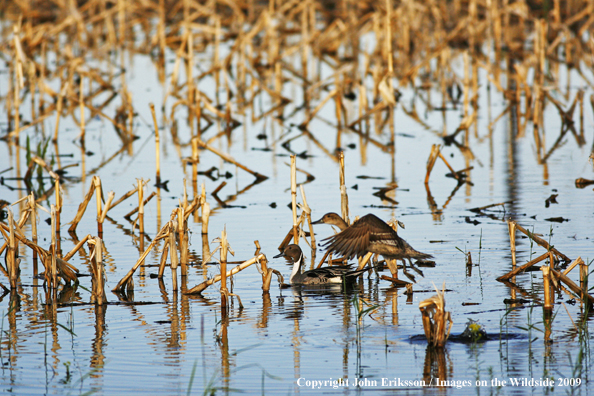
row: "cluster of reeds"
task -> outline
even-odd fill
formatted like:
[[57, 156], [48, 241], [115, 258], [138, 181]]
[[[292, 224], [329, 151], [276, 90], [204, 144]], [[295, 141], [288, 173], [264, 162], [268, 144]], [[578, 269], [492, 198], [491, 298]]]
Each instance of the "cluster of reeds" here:
[[[497, 278], [497, 280], [506, 282], [513, 278], [517, 275], [524, 272], [534, 265], [548, 259], [549, 264], [540, 268], [543, 274], [544, 308], [550, 310], [553, 308], [554, 298], [553, 288], [558, 290], [563, 289], [571, 295], [561, 284], [565, 284], [582, 302], [591, 306], [594, 302], [594, 297], [589, 294], [587, 286], [588, 276], [588, 265], [579, 257], [573, 261], [539, 236], [529, 231], [514, 221], [508, 221], [513, 269], [508, 273]], [[544, 253], [521, 266], [516, 267], [516, 250], [515, 237], [516, 229], [527, 236], [538, 245], [547, 250]], [[580, 285], [577, 285], [567, 276], [578, 264], [580, 269], [579, 275]], [[569, 264], [564, 271], [557, 269], [558, 265], [561, 261], [566, 264]]]
[[[112, 123], [124, 145], [134, 139], [133, 120], [135, 112], [132, 95], [126, 86], [124, 56], [111, 60], [120, 72], [108, 74], [84, 61], [86, 55], [111, 49], [123, 49], [142, 54], [154, 54], [161, 81], [170, 84], [165, 97], [175, 101], [170, 114], [162, 114], [166, 123], [172, 122], [180, 108], [186, 108], [192, 136], [199, 136], [216, 121], [224, 123], [222, 134], [227, 136], [240, 124], [235, 117], [249, 107], [256, 109], [255, 100], [262, 94], [272, 99], [271, 107], [251, 114], [254, 121], [279, 112], [292, 101], [281, 94], [289, 75], [303, 82], [306, 119], [299, 123], [305, 137], [314, 137], [307, 129], [326, 103], [333, 101], [336, 112], [337, 142], [340, 147], [340, 130], [348, 128], [388, 152], [394, 151], [393, 111], [398, 102], [397, 86], [420, 83], [424, 88], [435, 88], [441, 92], [443, 109], [448, 101], [462, 107], [465, 117], [454, 133], [442, 132], [446, 143], [457, 145], [468, 161], [474, 157], [468, 144], [470, 129], [475, 129], [479, 70], [486, 70], [491, 85], [511, 103], [492, 123], [511, 111], [518, 113], [518, 135], [524, 135], [528, 121], [533, 123], [539, 161], [544, 163], [569, 132], [583, 145], [583, 123], [573, 123], [573, 112], [579, 107], [579, 119], [583, 119], [583, 92], [578, 93], [567, 110], [552, 96], [546, 86], [547, 60], [560, 58], [572, 67], [580, 60], [591, 64], [592, 60], [580, 54], [591, 52], [583, 33], [588, 29], [591, 4], [584, 0], [562, 7], [556, 2], [552, 9], [495, 1], [485, 5], [475, 1], [453, 3], [431, 2], [429, 7], [413, 7], [406, 3], [341, 1], [332, 7], [322, 1], [275, 3], [225, 3], [204, 5], [190, 1], [176, 2], [119, 1], [109, 8], [104, 1], [91, 0], [78, 4], [57, 3], [50, 6], [39, 0], [7, 1], [0, 8], [8, 23], [4, 25], [2, 51], [10, 55], [10, 87], [6, 98], [10, 129], [7, 137], [16, 138], [27, 128], [43, 125], [43, 121], [55, 114], [54, 142], [59, 138], [59, 118], [66, 114], [78, 119], [80, 138], [84, 141], [87, 120], [98, 115]], [[556, 107], [563, 123], [559, 136], [549, 149], [545, 145], [542, 117], [548, 102]], [[196, 56], [210, 47], [213, 51], [211, 65], [200, 74], [196, 73]], [[369, 120], [373, 120], [379, 133], [388, 124], [390, 131], [389, 143], [383, 143], [368, 135]], [[213, 98], [198, 88], [198, 80], [214, 76], [217, 93]], [[311, 69], [315, 60], [329, 64], [336, 71], [325, 79]], [[464, 76], [459, 77], [451, 68], [452, 59], [462, 56]], [[171, 73], [165, 73], [165, 55], [168, 50], [176, 55]], [[30, 119], [26, 120], [20, 109], [28, 94], [31, 104]], [[358, 116], [348, 115], [349, 103], [358, 97]], [[118, 97], [121, 103], [114, 115], [105, 112], [108, 107]], [[423, 125], [415, 110], [402, 105], [405, 113]], [[298, 56], [302, 69], [297, 69], [286, 59]], [[488, 58], [483, 52], [486, 39], [494, 56]], [[59, 57], [52, 64], [45, 61], [50, 51]], [[62, 35], [71, 38], [62, 49]], [[122, 77], [123, 84], [113, 84], [114, 77]], [[224, 57], [220, 54], [223, 44], [229, 48]], [[376, 44], [372, 47], [366, 37], [375, 37]], [[502, 75], [508, 75], [508, 87], [503, 85]], [[308, 102], [318, 100], [317, 104], [312, 110]], [[219, 87], [223, 88], [223, 99], [218, 96]], [[413, 40], [420, 35], [426, 40]]]
[[[295, 122], [301, 132], [282, 143], [291, 154], [290, 141], [307, 138], [340, 165], [341, 215], [349, 223], [348, 201], [344, 178], [344, 155], [322, 145], [310, 129], [312, 123], [322, 120], [336, 128], [336, 148], [342, 148], [342, 134], [347, 131], [360, 135], [362, 160], [366, 162], [366, 147], [370, 144], [392, 155], [392, 180], [376, 194], [382, 200], [395, 203], [386, 193], [395, 189], [395, 110], [398, 105], [409, 118], [460, 151], [465, 161], [464, 169], [456, 172], [434, 144], [429, 155], [425, 182], [431, 207], [436, 215], [441, 211], [429, 193], [429, 178], [438, 157], [442, 159], [458, 183], [453, 193], [463, 184], [471, 186], [472, 136], [479, 137], [478, 111], [479, 73], [484, 72], [492, 89], [509, 103], [489, 124], [488, 133], [508, 113], [517, 139], [532, 131], [539, 162], [544, 166], [569, 134], [579, 147], [584, 144], [584, 91], [564, 94], [568, 107], [550, 92], [549, 77], [559, 74], [560, 59], [570, 68], [594, 65], [587, 36], [594, 7], [591, 1], [553, 2], [550, 9], [526, 2], [429, 1], [422, 7], [410, 2], [339, 1], [267, 2], [118, 1], [47, 2], [42, 0], [2, 1], [0, 12], [5, 21], [1, 27], [0, 51], [8, 57], [8, 87], [3, 98], [9, 125], [3, 139], [20, 151], [22, 135], [33, 127], [45, 133], [45, 120], [54, 119], [53, 150], [59, 162], [60, 119], [69, 116], [80, 128], [82, 179], [95, 173], [85, 168], [85, 139], [88, 121], [98, 116], [112, 124], [122, 145], [102, 166], [126, 150], [131, 154], [137, 110], [127, 84], [125, 53], [151, 55], [158, 70], [160, 82], [167, 87], [164, 102], [173, 101], [169, 114], [162, 110], [162, 123], [170, 128], [176, 148], [191, 146], [191, 156], [183, 160], [192, 166], [193, 202], [182, 201], [145, 251], [144, 246], [144, 207], [159, 191], [144, 198], [145, 180], [115, 202], [113, 192], [104, 200], [101, 181], [96, 175], [68, 231], [75, 232], [92, 197], [96, 197], [98, 238], [87, 236], [75, 245], [78, 250], [87, 242], [92, 251], [93, 299], [100, 304], [104, 301], [102, 251], [103, 224], [109, 210], [136, 193], [139, 206], [125, 216], [140, 231], [142, 256], [113, 290], [133, 290], [132, 275], [159, 241], [164, 241], [159, 272], [161, 278], [169, 257], [174, 291], [178, 289], [178, 265], [183, 278], [188, 273], [188, 217], [201, 207], [203, 265], [212, 258], [208, 240], [209, 203], [197, 193], [199, 150], [207, 150], [255, 177], [255, 184], [267, 178], [215, 147], [214, 142], [230, 136], [248, 110], [253, 122], [270, 118], [281, 124], [299, 112], [286, 112], [293, 101], [296, 109], [304, 109], [305, 117]], [[26, 196], [28, 205], [17, 222], [9, 209], [8, 224], [1, 224], [7, 268], [2, 268], [14, 290], [19, 278], [18, 243], [24, 244], [33, 250], [35, 276], [37, 255], [44, 266], [46, 285], [56, 289], [60, 280], [75, 283], [77, 270], [68, 262], [76, 250], [60, 258], [61, 199], [59, 174], [39, 154], [28, 161], [24, 179], [31, 180], [35, 168], [45, 169], [54, 180], [55, 202], [49, 209], [52, 227], [51, 244], [47, 250], [37, 245], [37, 213], [40, 197]], [[553, 304], [549, 286], [564, 283], [584, 301], [593, 302], [586, 290], [587, 269], [579, 257], [564, 273], [552, 268], [556, 258], [569, 259], [517, 225], [509, 225], [513, 260], [515, 265], [515, 227], [546, 248], [545, 254], [499, 279], [509, 279], [527, 267], [549, 258], [551, 269], [544, 269], [545, 307]], [[464, 117], [455, 131], [431, 129], [417, 113], [414, 105], [400, 104], [398, 88], [413, 85], [430, 110], [445, 112], [448, 108], [460, 106]], [[300, 185], [302, 201], [298, 214], [295, 154], [291, 159], [292, 227], [280, 247], [307, 235], [315, 259], [315, 238], [304, 190]], [[268, 290], [273, 272], [258, 249], [255, 256], [227, 272], [228, 243], [224, 231], [220, 240], [221, 288], [223, 307], [231, 294], [224, 280], [253, 263], [261, 264], [264, 291]], [[439, 331], [430, 330], [428, 338], [437, 346], [446, 340], [443, 296], [438, 295], [423, 311], [423, 321], [432, 319], [429, 312], [440, 312]], [[548, 106], [555, 107], [562, 126], [551, 146], [547, 146], [543, 114]], [[156, 182], [161, 185], [160, 132], [155, 109], [152, 105], [156, 152]], [[303, 101], [283, 96], [285, 84], [297, 81], [303, 85]], [[187, 114], [188, 136], [179, 136], [176, 125], [179, 114]], [[200, 90], [198, 82], [211, 77], [217, 85], [213, 95]], [[579, 263], [581, 288], [567, 278], [567, 273]], [[323, 120], [321, 109], [333, 102], [336, 115], [332, 121]], [[212, 58], [197, 75], [199, 54], [211, 50]], [[85, 59], [99, 56], [109, 64], [109, 72]], [[196, 294], [217, 280], [217, 276], [187, 291]], [[32, 234], [30, 241], [20, 229], [30, 217]], [[217, 122], [223, 128], [208, 140], [205, 133]], [[175, 53], [173, 70], [166, 70], [166, 54]], [[228, 205], [216, 195], [226, 184], [225, 180], [212, 193], [220, 206]], [[392, 283], [397, 281], [397, 265], [389, 262]], [[333, 72], [324, 77], [315, 64], [328, 66]], [[462, 59], [462, 76], [452, 65]], [[432, 91], [438, 91], [441, 102], [435, 106]], [[20, 178], [20, 155], [16, 155], [17, 172]], [[370, 253], [358, 265], [362, 268], [371, 257]], [[120, 103], [114, 111], [110, 105], [118, 99]], [[27, 101], [30, 114], [22, 114]]]
[[[51, 212], [44, 208], [37, 203], [33, 193], [12, 204], [16, 204], [26, 200], [26, 208], [21, 213], [20, 219], [16, 222], [12, 209], [8, 208], [8, 224], [0, 223], [0, 230], [6, 240], [0, 249], [0, 254], [5, 253], [7, 267], [0, 265], [0, 269], [8, 279], [11, 289], [16, 289], [19, 281], [21, 259], [18, 255], [20, 243], [33, 250], [33, 277], [38, 275], [38, 268], [37, 263], [39, 259], [44, 267], [44, 278], [49, 289], [56, 289], [59, 285], [59, 279], [66, 283], [77, 282], [78, 270], [66, 261], [76, 252], [77, 248], [72, 251], [62, 258], [58, 256], [58, 245], [59, 235], [57, 231], [56, 210], [55, 205], [51, 205]], [[52, 230], [49, 249], [42, 248], [38, 243], [37, 227], [38, 225], [37, 208], [50, 213]], [[28, 220], [31, 225], [32, 235], [31, 240], [27, 238], [22, 230]], [[7, 290], [3, 284], [2, 287]]]
[[[590, 310], [594, 303], [594, 297], [589, 294], [588, 284], [589, 266], [579, 257], [573, 261], [543, 239], [534, 233], [527, 230], [516, 222], [508, 220], [513, 270], [496, 279], [510, 287], [512, 294], [511, 304], [516, 306], [516, 301], [521, 301], [515, 297], [518, 291], [527, 295], [516, 283], [516, 276], [526, 271], [531, 267], [548, 259], [548, 264], [541, 266], [543, 286], [543, 319], [545, 327], [544, 334], [545, 343], [549, 341], [552, 333], [552, 323], [555, 317], [553, 311], [556, 293], [564, 292], [572, 298], [576, 297], [582, 302], [586, 312]], [[516, 258], [516, 230], [520, 231], [537, 244], [547, 251], [523, 265], [517, 267]], [[579, 285], [569, 278], [569, 273], [579, 265]], [[564, 270], [560, 269], [560, 264], [568, 265]]]

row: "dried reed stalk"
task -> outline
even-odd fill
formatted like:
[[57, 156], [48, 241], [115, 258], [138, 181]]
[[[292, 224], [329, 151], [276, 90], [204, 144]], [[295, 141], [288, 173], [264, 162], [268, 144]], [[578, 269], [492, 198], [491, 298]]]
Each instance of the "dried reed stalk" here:
[[[108, 194], [108, 198], [99, 217], [98, 222], [102, 225], [107, 215], [107, 213], [111, 208], [111, 203], [115, 197], [115, 193], [111, 190]], [[102, 226], [101, 229], [102, 231]]]
[[257, 172], [253, 171], [245, 166], [239, 163], [231, 157], [215, 148], [203, 142], [199, 137], [195, 137], [196, 140], [199, 146], [207, 149], [220, 157], [224, 160], [235, 165], [240, 168], [256, 177], [256, 181], [262, 181], [268, 179], [268, 177], [260, 174]]
[[[140, 209], [140, 206], [137, 206], [136, 208], [124, 215], [124, 218], [129, 219], [136, 213], [138, 213]], [[147, 204], [153, 198], [157, 195], [157, 193], [153, 191], [147, 198], [142, 201], [143, 206]], [[113, 204], [111, 207], [113, 208]]]
[[337, 88], [334, 88], [316, 107], [309, 115], [299, 126], [300, 129], [305, 129], [309, 123], [328, 101], [338, 94], [338, 92]]
[[550, 266], [543, 266], [540, 268], [543, 274], [543, 278], [544, 300], [544, 310], [553, 310], [553, 294], [551, 290], [550, 277]]
[[566, 262], [571, 262], [571, 259], [570, 259], [555, 248], [549, 245], [549, 243], [544, 240], [536, 235], [528, 231], [517, 223], [518, 222], [512, 221], [515, 223], [515, 227], [520, 231], [533, 240], [538, 244], [546, 249], [552, 252], [557, 256], [561, 258]]
[[[92, 197], [95, 190], [95, 186], [96, 186], [94, 182], [92, 182], [87, 193], [84, 198], [82, 203], [78, 207], [77, 213], [72, 221], [68, 231], [71, 232], [75, 232], [77, 226], [85, 212], [86, 208]], [[98, 176], [94, 176], [93, 178], [93, 179]]]
[[103, 195], [101, 182], [99, 176], [94, 176], [92, 181], [95, 187], [96, 202], [97, 214], [97, 220], [98, 234], [101, 235], [103, 234], [102, 222], [100, 221], [103, 210], [102, 209], [102, 199]]
[[431, 148], [431, 151], [429, 157], [427, 161], [427, 170], [425, 179], [424, 183], [427, 185], [429, 181], [430, 175], [433, 168], [438, 157], [441, 146], [434, 144], [433, 144]]
[[103, 243], [101, 238], [97, 237], [88, 240], [88, 245], [91, 252], [90, 260], [91, 262], [92, 287], [91, 302], [101, 306], [107, 302], [104, 286], [105, 282], [103, 259]]
[[588, 289], [588, 265], [586, 265], [584, 261], [579, 256], [575, 261], [577, 262], [579, 259], [580, 273], [579, 271], [580, 277], [580, 288], [583, 292], [581, 293], [587, 293]]
[[511, 271], [506, 274], [499, 277], [495, 280], [502, 281], [506, 281], [520, 273], [524, 272], [526, 269], [544, 260], [548, 257], [549, 257], [549, 252], [546, 252], [540, 256], [519, 267], [518, 267]]
[[382, 275], [381, 274], [380, 279], [385, 280], [391, 282], [395, 286], [399, 286], [401, 287], [411, 285], [411, 283], [406, 281], [384, 275]]
[[211, 256], [208, 238], [208, 229], [210, 210], [210, 206], [208, 202], [204, 202], [202, 206], [202, 253], [203, 263], [202, 261], [203, 267], [206, 263], [207, 257]]
[[166, 239], [165, 242], [164, 246], [162, 250], [159, 268], [158, 274], [158, 278], [161, 279], [163, 278], [165, 268], [169, 249], [169, 239]]
[[[51, 235], [50, 256], [49, 269], [46, 265], [46, 280], [50, 288], [57, 288], [58, 286], [57, 275], [58, 277], [57, 264], [56, 260], [57, 258], [57, 249], [56, 242], [57, 238], [56, 231], [56, 214], [55, 205], [52, 204], [50, 208], [51, 208]], [[47, 270], [50, 269], [50, 271]]]
[[170, 231], [170, 223], [168, 222], [159, 232], [140, 257], [132, 268], [118, 283], [112, 290], [113, 292], [123, 291], [123, 287], [129, 281], [136, 270], [143, 263], [145, 259], [158, 241], [167, 237]]
[[[587, 293], [587, 291], [577, 285], [570, 279], [566, 275], [551, 268], [550, 272], [554, 277], [554, 278], [558, 279], [562, 282], [569, 287], [569, 289], [581, 298], [583, 302], [587, 302], [590, 304], [594, 304], [594, 297]], [[577, 260], [582, 260], [580, 256]]]
[[516, 229], [516, 223], [512, 222], [508, 220], [507, 225], [508, 223], [508, 228], [510, 239], [510, 246], [512, 258], [512, 268], [515, 269], [516, 267], [516, 237], [515, 233]]
[[[46, 268], [46, 275], [50, 281], [53, 279], [51, 273], [52, 269], [51, 258], [52, 253], [42, 248], [25, 237], [18, 227], [14, 229], [14, 238], [25, 245], [38, 254], [43, 264]], [[56, 264], [59, 277], [60, 276], [66, 281], [76, 281], [78, 270], [72, 265], [66, 262], [64, 259], [56, 258]], [[0, 231], [8, 242], [10, 240], [10, 236], [6, 232], [10, 231], [9, 226], [0, 222]], [[69, 255], [68, 259], [73, 256]], [[5, 274], [9, 277], [8, 273]]]
[[138, 186], [135, 186], [134, 188], [126, 193], [121, 197], [110, 205], [110, 209], [111, 209], [118, 205], [125, 200], [130, 197], [138, 191]]
[[436, 288], [437, 295], [420, 302], [419, 307], [422, 314], [422, 320], [425, 334], [429, 344], [431, 346], [440, 348], [444, 346], [450, 333], [453, 323], [450, 312], [445, 312], [445, 300], [444, 296], [445, 286], [445, 281], [441, 292]]
[[370, 252], [369, 252], [359, 260], [359, 264], [357, 270], [360, 270], [364, 268], [365, 266], [370, 260], [374, 253]]
[[[177, 210], [177, 216], [179, 244], [180, 256], [181, 276], [183, 277], [187, 276], [187, 268], [189, 260], [188, 235], [187, 216], [186, 218], [184, 208], [178, 207]], [[187, 207], [187, 201], [186, 204]]]
[[144, 186], [143, 179], [137, 180], [138, 182], [138, 202], [139, 200], [138, 210], [139, 232], [141, 235], [144, 234], [144, 202], [143, 197], [144, 191], [143, 184]]
[[[248, 267], [253, 264], [258, 262], [266, 258], [264, 254], [259, 254], [258, 256], [250, 259], [238, 265], [232, 269], [226, 272], [225, 277], [229, 277]], [[204, 289], [213, 284], [222, 280], [220, 274], [192, 288], [184, 293], [189, 295], [194, 294], [201, 294]]]

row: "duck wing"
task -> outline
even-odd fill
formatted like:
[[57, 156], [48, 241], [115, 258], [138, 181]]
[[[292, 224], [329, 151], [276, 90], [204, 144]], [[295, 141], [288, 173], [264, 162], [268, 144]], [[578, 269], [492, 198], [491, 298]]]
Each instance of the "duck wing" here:
[[400, 239], [394, 230], [382, 220], [373, 214], [369, 214], [362, 217], [346, 229], [339, 233], [324, 240], [327, 241], [324, 246], [329, 250], [347, 257], [349, 259], [355, 256], [360, 257], [365, 255], [369, 250], [372, 244], [381, 243], [387, 243], [392, 244]]

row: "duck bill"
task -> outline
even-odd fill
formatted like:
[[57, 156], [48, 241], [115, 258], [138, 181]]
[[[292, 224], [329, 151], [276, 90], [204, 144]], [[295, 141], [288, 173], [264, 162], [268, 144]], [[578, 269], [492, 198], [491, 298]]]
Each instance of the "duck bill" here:
[[284, 252], [282, 252], [278, 254], [274, 256], [273, 257], [273, 258], [277, 258], [284, 257]]
[[312, 225], [315, 224], [325, 224], [323, 220], [323, 218], [320, 219], [311, 223]]

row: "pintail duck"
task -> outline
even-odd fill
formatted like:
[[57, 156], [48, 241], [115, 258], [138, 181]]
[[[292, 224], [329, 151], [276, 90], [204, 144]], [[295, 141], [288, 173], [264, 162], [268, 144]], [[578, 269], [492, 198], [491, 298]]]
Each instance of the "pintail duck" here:
[[403, 239], [398, 236], [396, 231], [381, 219], [372, 214], [368, 214], [355, 221], [350, 227], [337, 213], [327, 213], [319, 220], [311, 224], [330, 224], [336, 226], [342, 230], [337, 234], [325, 239], [326, 242], [324, 246], [330, 251], [344, 256], [349, 259], [355, 256], [361, 257], [369, 252], [381, 254], [386, 259], [408, 260], [412, 265], [412, 259], [432, 259], [432, 255], [420, 252], [413, 248]]
[[327, 267], [314, 269], [301, 273], [301, 266], [304, 256], [300, 247], [295, 244], [290, 244], [285, 248], [283, 252], [273, 257], [278, 258], [283, 256], [288, 259], [294, 264], [290, 278], [290, 284], [313, 285], [335, 285], [344, 283], [351, 283], [355, 281], [357, 276], [368, 270], [366, 269], [355, 271], [348, 267]]

